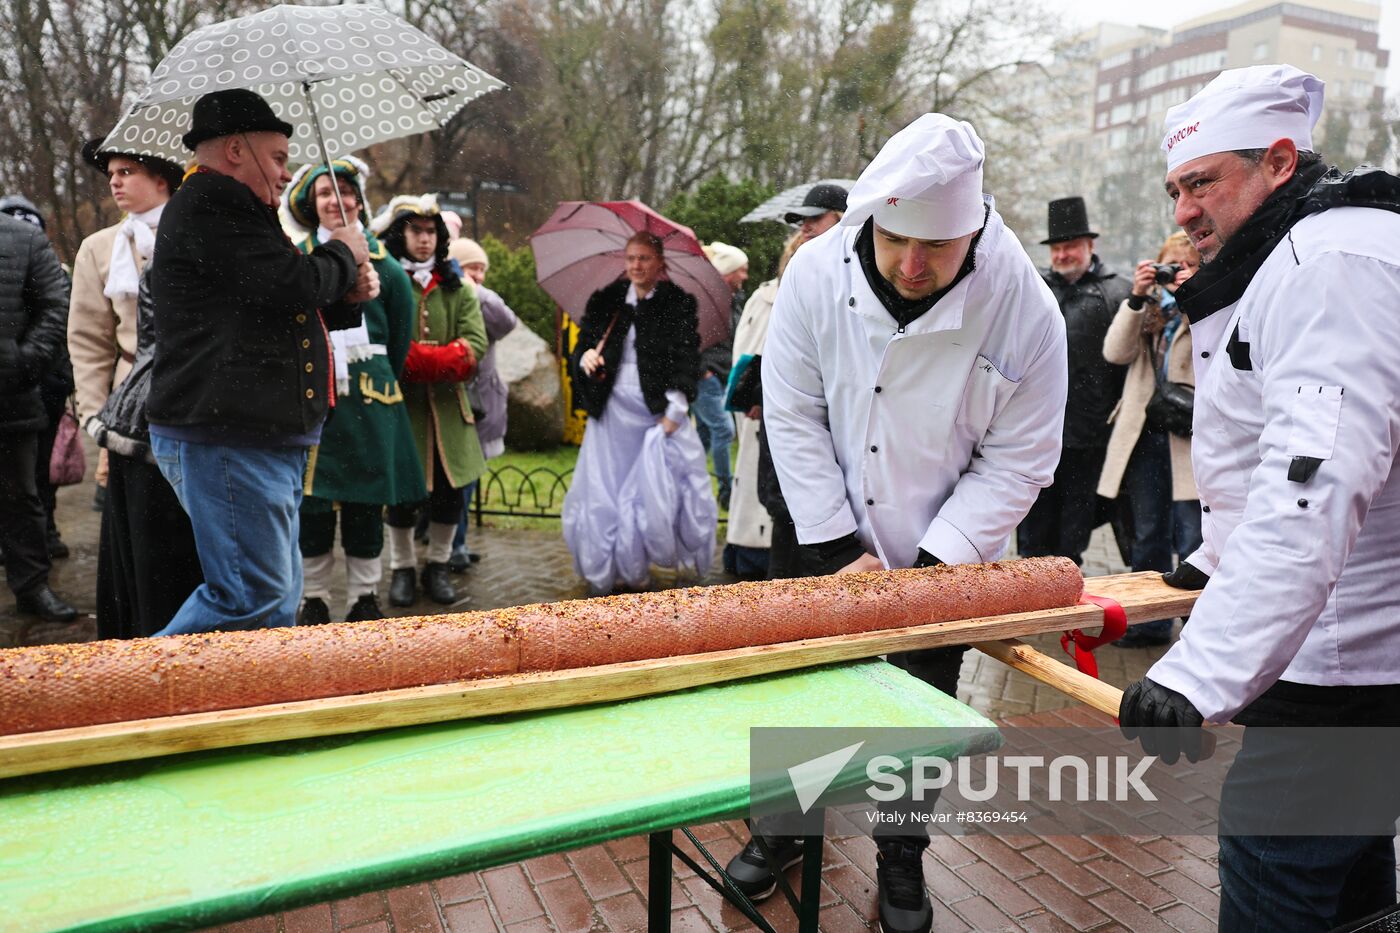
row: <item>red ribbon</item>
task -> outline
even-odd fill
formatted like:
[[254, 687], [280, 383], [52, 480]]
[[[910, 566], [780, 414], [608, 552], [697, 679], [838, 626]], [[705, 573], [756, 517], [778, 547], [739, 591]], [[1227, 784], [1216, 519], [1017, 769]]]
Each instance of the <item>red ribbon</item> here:
[[1103, 609], [1103, 626], [1098, 636], [1088, 636], [1080, 628], [1061, 633], [1061, 647], [1073, 657], [1077, 667], [1082, 673], [1098, 678], [1098, 666], [1092, 650], [1103, 644], [1115, 641], [1124, 635], [1127, 625], [1126, 615], [1122, 606], [1114, 599], [1084, 593], [1079, 600], [1079, 605], [1097, 605]]

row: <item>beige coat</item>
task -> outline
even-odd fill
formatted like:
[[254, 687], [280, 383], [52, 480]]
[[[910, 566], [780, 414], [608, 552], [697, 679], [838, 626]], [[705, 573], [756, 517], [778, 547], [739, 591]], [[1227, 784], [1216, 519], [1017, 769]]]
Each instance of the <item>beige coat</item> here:
[[[73, 367], [80, 424], [84, 424], [99, 411], [111, 392], [129, 373], [135, 355], [137, 303], [135, 298], [114, 301], [104, 296], [113, 244], [121, 226], [121, 222], [88, 236], [82, 243], [74, 262], [68, 325], [68, 345]], [[144, 262], [132, 244], [139, 270], [144, 270]]]
[[[1134, 311], [1125, 300], [1120, 307], [1105, 337], [1103, 351], [1105, 359], [1112, 363], [1129, 366], [1121, 399], [1110, 418], [1113, 427], [1098, 488], [1098, 494], [1111, 499], [1117, 497], [1125, 470], [1145, 424], [1145, 409], [1153, 394], [1155, 386], [1152, 357], [1142, 332], [1143, 310]], [[1177, 501], [1191, 501], [1199, 498], [1192, 471], [1189, 439], [1171, 435], [1169, 439], [1171, 456], [1172, 498]], [[1168, 380], [1194, 386], [1194, 376], [1191, 357], [1191, 335], [1185, 321], [1171, 348], [1167, 371]]]

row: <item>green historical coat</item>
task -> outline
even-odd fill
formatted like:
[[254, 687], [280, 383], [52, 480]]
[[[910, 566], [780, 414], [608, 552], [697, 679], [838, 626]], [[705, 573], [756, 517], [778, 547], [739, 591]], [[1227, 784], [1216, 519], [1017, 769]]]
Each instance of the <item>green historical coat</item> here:
[[[322, 432], [320, 443], [309, 452], [304, 488], [305, 495], [319, 500], [392, 505], [419, 502], [427, 497], [423, 471], [415, 445], [403, 387], [398, 380], [412, 336], [416, 309], [413, 282], [397, 262], [367, 230], [372, 261], [380, 280], [380, 296], [361, 305], [365, 327], [376, 352], [370, 358], [348, 362], [348, 394], [337, 393], [336, 404]], [[316, 244], [312, 235], [297, 245], [308, 254]]]
[[[431, 489], [432, 473], [429, 451], [435, 447], [452, 488], [462, 488], [480, 477], [485, 472], [485, 458], [476, 432], [475, 421], [467, 396], [467, 383], [405, 383], [405, 396], [412, 424], [414, 438], [425, 481]], [[465, 280], [457, 290], [442, 289], [435, 277], [426, 292], [410, 277], [409, 283], [417, 303], [415, 341], [431, 345], [444, 345], [460, 337], [466, 340], [478, 361], [485, 354], [488, 344], [484, 321], [475, 289]]]

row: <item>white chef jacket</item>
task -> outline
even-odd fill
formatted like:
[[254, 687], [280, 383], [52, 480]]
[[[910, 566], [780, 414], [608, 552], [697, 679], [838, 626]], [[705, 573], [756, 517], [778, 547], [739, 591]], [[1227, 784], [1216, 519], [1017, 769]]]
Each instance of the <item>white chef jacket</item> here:
[[852, 534], [888, 568], [912, 566], [920, 548], [948, 563], [980, 562], [999, 558], [1042, 487], [1049, 485], [1059, 458], [1068, 373], [1064, 321], [1047, 286], [995, 210], [991, 210], [976, 249], [975, 269], [908, 327], [900, 327], [868, 284], [853, 246], [861, 228], [838, 226], [803, 246], [790, 262], [779, 288], [763, 358], [764, 423], [775, 465], [800, 543], [820, 543]]
[[[1315, 685], [1400, 684], [1400, 481], [1394, 482], [1400, 433], [1400, 215], [1376, 209], [1336, 208], [1302, 219], [1274, 249], [1237, 303], [1191, 324], [1196, 380], [1192, 460], [1203, 508], [1203, 546], [1187, 560], [1211, 576], [1179, 640], [1148, 672], [1149, 679], [1185, 694], [1208, 721], [1226, 722], [1278, 680]], [[1288, 479], [1293, 457], [1320, 458], [1321, 467], [1305, 483]], [[1238, 328], [1238, 345], [1234, 362], [1227, 349]]]

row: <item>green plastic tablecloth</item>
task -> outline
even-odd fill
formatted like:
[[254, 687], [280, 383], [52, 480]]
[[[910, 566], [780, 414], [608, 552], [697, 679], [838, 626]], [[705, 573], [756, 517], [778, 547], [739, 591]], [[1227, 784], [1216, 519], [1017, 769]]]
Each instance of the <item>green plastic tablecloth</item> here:
[[756, 726], [950, 726], [995, 734], [995, 726], [974, 711], [882, 661], [868, 661], [744, 680], [616, 703], [198, 753], [0, 781], [0, 931], [151, 929], [209, 924], [475, 869], [642, 832], [701, 823], [743, 812], [749, 800], [749, 729]]

